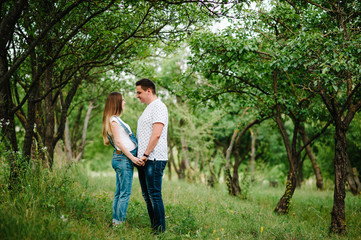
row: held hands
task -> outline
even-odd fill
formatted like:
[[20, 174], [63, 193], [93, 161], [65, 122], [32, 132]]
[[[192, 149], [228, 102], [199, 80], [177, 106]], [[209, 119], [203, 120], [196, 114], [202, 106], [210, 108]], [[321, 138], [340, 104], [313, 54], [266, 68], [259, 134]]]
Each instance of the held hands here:
[[141, 158], [133, 157], [132, 161], [135, 165], [140, 166], [144, 166], [145, 165], [145, 161], [141, 160], [143, 159], [143, 157]]
[[146, 156], [143, 156], [139, 159], [142, 160], [144, 163], [145, 164], [148, 159]]

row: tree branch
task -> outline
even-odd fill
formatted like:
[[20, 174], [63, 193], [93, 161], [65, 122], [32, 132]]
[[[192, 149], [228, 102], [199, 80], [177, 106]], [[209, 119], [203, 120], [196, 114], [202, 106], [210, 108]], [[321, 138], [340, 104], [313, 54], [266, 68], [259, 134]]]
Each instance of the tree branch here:
[[39, 35], [37, 39], [35, 39], [25, 51], [21, 54], [10, 68], [0, 79], [0, 85], [3, 85], [4, 82], [12, 76], [12, 75], [20, 66], [27, 57], [41, 41], [52, 28], [55, 24], [56, 24], [64, 17], [68, 14], [85, 0], [78, 0], [58, 15], [58, 17], [51, 22]]
[[314, 2], [310, 0], [304, 0], [307, 2], [310, 4], [311, 4], [320, 8], [328, 12], [334, 13], [335, 11], [324, 7], [319, 4]]
[[320, 132], [315, 135], [305, 143], [304, 144], [298, 151], [298, 154], [300, 154], [303, 150], [305, 148], [310, 144], [322, 134], [326, 131], [328, 127], [333, 121], [332, 119], [330, 120], [329, 120], [325, 126], [324, 126]]

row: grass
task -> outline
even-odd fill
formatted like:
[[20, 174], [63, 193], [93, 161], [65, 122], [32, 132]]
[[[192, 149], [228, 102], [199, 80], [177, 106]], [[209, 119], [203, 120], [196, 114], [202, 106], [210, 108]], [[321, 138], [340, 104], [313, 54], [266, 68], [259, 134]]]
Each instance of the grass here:
[[333, 198], [333, 191], [318, 191], [306, 186], [301, 189], [297, 189], [293, 198], [290, 214], [285, 216], [274, 215], [273, 210], [284, 191], [283, 187], [273, 188], [260, 184], [251, 186], [248, 191], [248, 199], [241, 199], [227, 195], [224, 184], [220, 184], [214, 188], [210, 188], [202, 184], [192, 184], [182, 181], [163, 179], [163, 194], [166, 211], [167, 231], [159, 236], [152, 235], [146, 210], [145, 204], [142, 198], [138, 178], [134, 178], [131, 198], [128, 210], [127, 222], [123, 227], [111, 228], [111, 209], [115, 180], [112, 172], [105, 174], [92, 174], [81, 167], [70, 167], [51, 172], [36, 167], [28, 170], [28, 174], [22, 180], [21, 187], [16, 194], [9, 192], [6, 187], [6, 166], [2, 165], [0, 181], [0, 239], [159, 239], [361, 239], [361, 198], [347, 194], [346, 203], [346, 213], [348, 232], [346, 236], [328, 235]]

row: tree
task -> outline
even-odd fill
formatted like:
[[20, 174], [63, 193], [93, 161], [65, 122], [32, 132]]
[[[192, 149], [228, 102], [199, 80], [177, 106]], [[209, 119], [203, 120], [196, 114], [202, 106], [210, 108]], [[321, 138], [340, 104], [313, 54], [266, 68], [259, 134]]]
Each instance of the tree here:
[[[285, 28], [291, 33], [288, 39], [283, 39], [282, 48], [278, 55], [280, 60], [279, 67], [293, 71], [302, 71], [307, 73], [307, 81], [300, 84], [303, 88], [320, 96], [332, 119], [335, 130], [335, 154], [334, 158], [335, 180], [334, 201], [331, 222], [330, 233], [346, 233], [345, 206], [344, 200], [346, 195], [345, 186], [348, 161], [347, 148], [347, 133], [350, 125], [357, 111], [361, 109], [361, 93], [360, 70], [359, 65], [361, 60], [360, 53], [360, 32], [359, 27], [361, 6], [359, 2], [353, 2], [341, 1], [337, 2], [329, 1], [308, 1], [289, 1], [289, 14], [293, 19], [280, 15], [273, 19]], [[283, 8], [288, 6], [278, 3], [275, 8]]]
[[[2, 16], [1, 21], [1, 70], [0, 75], [1, 87], [0, 101], [1, 107], [0, 118], [9, 123], [6, 128], [2, 128], [2, 134], [9, 142], [6, 147], [17, 151], [18, 143], [15, 133], [15, 112], [25, 129], [23, 152], [24, 156], [30, 156], [31, 148], [34, 137], [40, 145], [46, 147], [48, 155], [43, 157], [45, 166], [52, 167], [53, 156], [55, 145], [63, 136], [69, 107], [81, 83], [90, 79], [101, 69], [105, 72], [110, 69], [122, 70], [130, 61], [147, 56], [147, 48], [161, 40], [180, 40], [192, 26], [209, 16], [209, 10], [205, 7], [208, 2], [186, 4], [182, 2], [154, 1], [147, 2], [121, 1], [112, 0], [99, 2], [82, 0], [72, 4], [62, 1], [34, 1], [30, 3], [26, 1], [6, 1], [1, 3]], [[12, 162], [12, 173], [16, 173], [15, 168], [16, 158]], [[36, 132], [33, 131], [36, 122]], [[59, 109], [61, 114], [56, 116]]]
[[[314, 94], [305, 94], [304, 90], [293, 87], [295, 82], [289, 76], [291, 72], [285, 74], [273, 66], [272, 61], [277, 61], [276, 53], [278, 48], [271, 45], [277, 38], [276, 34], [273, 38], [261, 36], [257, 37], [253, 36], [250, 30], [255, 31], [265, 29], [263, 24], [252, 26], [252, 20], [248, 16], [247, 23], [250, 29], [235, 28], [229, 29], [219, 34], [215, 34], [206, 32], [195, 35], [191, 43], [191, 48], [194, 54], [191, 63], [197, 71], [202, 72], [205, 79], [197, 86], [198, 98], [227, 101], [223, 94], [234, 94], [231, 96], [238, 96], [237, 100], [240, 105], [251, 107], [257, 114], [258, 120], [271, 118], [276, 122], [281, 134], [287, 154], [290, 168], [285, 193], [274, 211], [287, 214], [296, 185], [296, 179], [301, 153], [305, 147], [317, 137], [320, 133], [314, 135], [308, 142], [301, 144], [298, 134], [300, 130], [315, 112], [317, 105], [312, 101]], [[293, 124], [291, 133], [286, 129], [285, 124], [286, 119], [292, 120]], [[204, 90], [199, 94], [200, 89]]]
[[[262, 122], [256, 119], [249, 123], [244, 126], [241, 131], [240, 129], [242, 125], [242, 121], [239, 122], [237, 127], [233, 134], [225, 155], [225, 165], [224, 170], [225, 178], [228, 189], [229, 194], [233, 196], [238, 196], [242, 197], [241, 190], [239, 183], [239, 177], [238, 173], [240, 164], [245, 158], [251, 150], [251, 143], [246, 144], [246, 147], [240, 159], [240, 151], [239, 153], [240, 145], [240, 141], [243, 136], [253, 126]], [[233, 166], [230, 158], [233, 151], [235, 160]], [[244, 116], [249, 108], [246, 108], [243, 112], [241, 119], [242, 120]], [[230, 169], [233, 169], [233, 174], [231, 173]], [[235, 149], [233, 150], [233, 146]]]
[[[315, 110], [310, 110], [310, 106], [324, 113], [327, 124], [323, 127], [321, 133], [331, 123], [327, 118], [331, 118], [335, 128], [335, 192], [330, 231], [343, 234], [346, 230], [344, 211], [346, 168], [348, 162], [346, 138], [348, 127], [357, 111], [361, 108], [360, 91], [360, 72], [357, 66], [360, 62], [359, 45], [360, 36], [359, 31], [360, 4], [356, 3], [339, 2], [335, 4], [330, 2], [320, 3], [311, 1], [294, 3], [288, 0], [288, 3], [280, 2], [275, 2], [275, 6], [269, 11], [264, 10], [260, 11], [259, 18], [248, 15], [243, 29], [237, 29], [215, 37], [211, 34], [202, 34], [194, 38], [193, 48], [195, 55], [193, 63], [196, 69], [205, 72], [205, 77], [212, 81], [214, 86], [208, 84], [207, 89], [212, 90], [222, 85], [222, 90], [214, 91], [217, 95], [226, 92], [237, 92], [251, 95], [256, 99], [261, 99], [275, 113], [274, 118], [277, 123], [283, 137], [288, 156], [291, 169], [286, 192], [280, 201], [276, 211], [284, 212], [293, 193], [293, 189], [300, 153], [311, 141], [297, 149], [297, 137], [304, 121], [311, 118], [316, 118]], [[294, 123], [293, 140], [289, 141], [283, 123], [284, 114], [288, 115]], [[320, 108], [316, 106], [320, 101], [325, 105]], [[201, 38], [209, 40], [213, 44], [209, 44]], [[261, 82], [262, 78], [268, 80], [271, 84], [265, 81]], [[235, 36], [239, 37], [240, 41], [235, 40]], [[200, 58], [204, 63], [199, 62]]]

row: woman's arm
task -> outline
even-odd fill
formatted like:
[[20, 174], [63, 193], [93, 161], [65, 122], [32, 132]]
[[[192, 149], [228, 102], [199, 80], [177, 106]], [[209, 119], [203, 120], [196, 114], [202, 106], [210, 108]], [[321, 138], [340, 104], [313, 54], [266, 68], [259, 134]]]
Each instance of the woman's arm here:
[[131, 154], [129, 150], [125, 148], [120, 139], [120, 129], [118, 123], [117, 124], [114, 120], [111, 124], [111, 128], [113, 135], [114, 140], [114, 144], [135, 164], [137, 165], [141, 165], [139, 163], [139, 159]]

